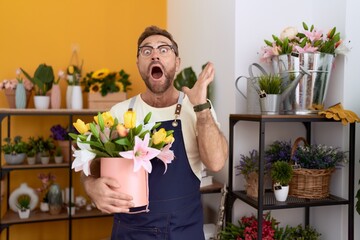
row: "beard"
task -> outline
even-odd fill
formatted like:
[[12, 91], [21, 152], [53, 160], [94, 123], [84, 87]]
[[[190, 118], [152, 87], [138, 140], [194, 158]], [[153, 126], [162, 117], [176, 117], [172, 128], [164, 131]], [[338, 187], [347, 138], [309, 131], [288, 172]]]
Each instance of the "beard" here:
[[[168, 70], [166, 70], [162, 64], [158, 62], [151, 64], [150, 65], [148, 71], [145, 73], [141, 73], [141, 75], [147, 88], [152, 92], [158, 94], [164, 93], [167, 90], [171, 87], [175, 74], [176, 70], [175, 71], [175, 66]], [[158, 82], [153, 83], [151, 82], [150, 81], [152, 65], [155, 65], [153, 64], [161, 65], [161, 68], [164, 79], [165, 77], [165, 82], [162, 83]]]

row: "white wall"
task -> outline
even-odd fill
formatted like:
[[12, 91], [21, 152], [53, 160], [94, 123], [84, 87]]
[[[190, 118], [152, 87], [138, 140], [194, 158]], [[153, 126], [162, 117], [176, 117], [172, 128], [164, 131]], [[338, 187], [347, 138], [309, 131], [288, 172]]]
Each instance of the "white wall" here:
[[[293, 0], [279, 0], [275, 1], [261, 0], [246, 1], [242, 0], [168, 0], [168, 29], [173, 33], [179, 44], [183, 67], [192, 66], [199, 73], [201, 65], [208, 60], [213, 61], [216, 67], [216, 75], [215, 84], [216, 94], [214, 103], [223, 132], [228, 136], [228, 114], [244, 112], [246, 108], [246, 101], [237, 91], [234, 86], [235, 80], [239, 75], [248, 75], [248, 65], [254, 62], [259, 62], [259, 51], [264, 39], [271, 39], [272, 34], [280, 34], [281, 30], [288, 26], [295, 26], [301, 29], [301, 21], [326, 30], [334, 26], [340, 31], [342, 36], [351, 41], [352, 51], [345, 57], [338, 57], [336, 61], [336, 67], [333, 72], [328, 96], [325, 104], [328, 106], [341, 101], [345, 108], [354, 110], [360, 115], [359, 73], [360, 69], [356, 58], [359, 54], [360, 30], [356, 25], [360, 22], [358, 11], [360, 3], [356, 0], [321, 0], [317, 1], [305, 0], [301, 2]], [[311, 209], [311, 222], [322, 234], [322, 239], [333, 240], [347, 240], [347, 206], [333, 206]], [[236, 130], [237, 136], [234, 154], [236, 163], [240, 153], [245, 153], [258, 146], [258, 127], [251, 123], [241, 123]], [[324, 127], [316, 126], [319, 130], [314, 131], [314, 140], [347, 148], [348, 144], [348, 128], [337, 124]], [[269, 137], [266, 141], [272, 141], [273, 136], [284, 140], [303, 134], [303, 127], [284, 124], [280, 126], [270, 125], [266, 130]], [[272, 211], [273, 215], [283, 224], [295, 225], [303, 222], [303, 209], [298, 209]], [[342, 196], [347, 197], [347, 168], [334, 174], [331, 190]], [[234, 223], [240, 216], [256, 211], [243, 203], [236, 201], [234, 207]], [[357, 139], [355, 192], [358, 188], [359, 170], [359, 126], [357, 126]], [[227, 167], [215, 177], [221, 181], [227, 181]], [[234, 188], [242, 188], [242, 178], [236, 177], [234, 183]], [[360, 226], [360, 216], [355, 212], [355, 226]], [[280, 134], [285, 127], [292, 127], [293, 132]], [[360, 239], [360, 230], [355, 228], [355, 239]], [[268, 71], [271, 67], [262, 64]]]

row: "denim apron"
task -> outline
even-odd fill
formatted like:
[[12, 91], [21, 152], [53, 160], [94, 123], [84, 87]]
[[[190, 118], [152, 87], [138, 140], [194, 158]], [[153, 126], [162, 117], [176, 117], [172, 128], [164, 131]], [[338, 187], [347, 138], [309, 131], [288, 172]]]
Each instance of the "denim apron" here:
[[184, 93], [180, 94], [178, 103], [175, 114], [175, 120], [166, 121], [162, 122], [160, 128], [170, 129], [174, 130], [173, 136], [175, 140], [171, 148], [174, 152], [175, 158], [168, 166], [166, 173], [164, 174], [165, 167], [161, 160], [155, 158], [151, 160], [153, 168], [151, 174], [149, 174], [149, 211], [133, 214], [118, 213], [114, 214], [114, 221], [111, 240], [197, 240], [204, 240], [203, 225], [203, 214], [199, 187], [200, 181], [193, 172], [190, 166], [186, 152], [181, 127], [181, 121], [176, 119], [179, 115], [181, 110], [181, 104]]

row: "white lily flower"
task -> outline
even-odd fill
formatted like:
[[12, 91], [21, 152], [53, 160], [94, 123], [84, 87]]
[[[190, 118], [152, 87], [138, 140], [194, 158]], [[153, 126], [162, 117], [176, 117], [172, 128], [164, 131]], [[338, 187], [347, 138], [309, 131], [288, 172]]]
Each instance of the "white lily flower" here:
[[[87, 177], [90, 173], [90, 164], [92, 160], [96, 157], [96, 154], [91, 151], [91, 149], [90, 145], [85, 143], [81, 143], [79, 137], [77, 140], [77, 145], [80, 149], [81, 150], [76, 150], [73, 146], [72, 148], [75, 159], [72, 164], [72, 169], [75, 169], [76, 172], [82, 170]], [[89, 141], [91, 137], [91, 133], [86, 140]]]

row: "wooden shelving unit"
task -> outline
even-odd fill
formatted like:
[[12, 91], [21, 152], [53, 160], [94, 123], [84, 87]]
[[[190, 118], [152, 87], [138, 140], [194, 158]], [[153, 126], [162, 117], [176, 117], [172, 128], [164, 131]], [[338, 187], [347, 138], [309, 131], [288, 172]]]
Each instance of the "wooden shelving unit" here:
[[[89, 218], [108, 217], [112, 215], [103, 213], [102, 213], [96, 209], [89, 211], [82, 209], [77, 209], [75, 215], [70, 216], [64, 208], [61, 213], [57, 215], [51, 215], [48, 213], [44, 213], [37, 209], [33, 210], [30, 215], [30, 218], [26, 219], [20, 219], [16, 213], [9, 209], [7, 205], [7, 209], [0, 221], [0, 231], [7, 229], [7, 239], [10, 239], [10, 225], [23, 224], [56, 221], [68, 221], [69, 235], [68, 239], [72, 239], [72, 220]], [[69, 119], [69, 127], [74, 121], [74, 116], [94, 116], [102, 110], [90, 109], [79, 110], [59, 109], [50, 109], [46, 110], [30, 109], [0, 109], [0, 123], [7, 118], [8, 128], [7, 136], [11, 136], [10, 129], [11, 117], [18, 116], [67, 116]], [[0, 168], [1, 179], [7, 178], [7, 195], [5, 196], [8, 200], [9, 194], [9, 186], [11, 179], [10, 175], [11, 171], [25, 171], [33, 169], [47, 169], [62, 168], [68, 170], [69, 180], [69, 184], [71, 187], [73, 183], [72, 178], [72, 174], [71, 163], [63, 163], [59, 164], [53, 163], [41, 164], [30, 165], [26, 164], [14, 165], [3, 164]], [[220, 193], [223, 186], [224, 185], [215, 181], [212, 185], [207, 186], [200, 189], [201, 193], [205, 194], [214, 193]], [[0, 136], [2, 136], [2, 129], [0, 126]], [[2, 145], [2, 141], [0, 138], [0, 146]], [[0, 153], [0, 164], [2, 161]], [[72, 199], [70, 195], [68, 199]]]

